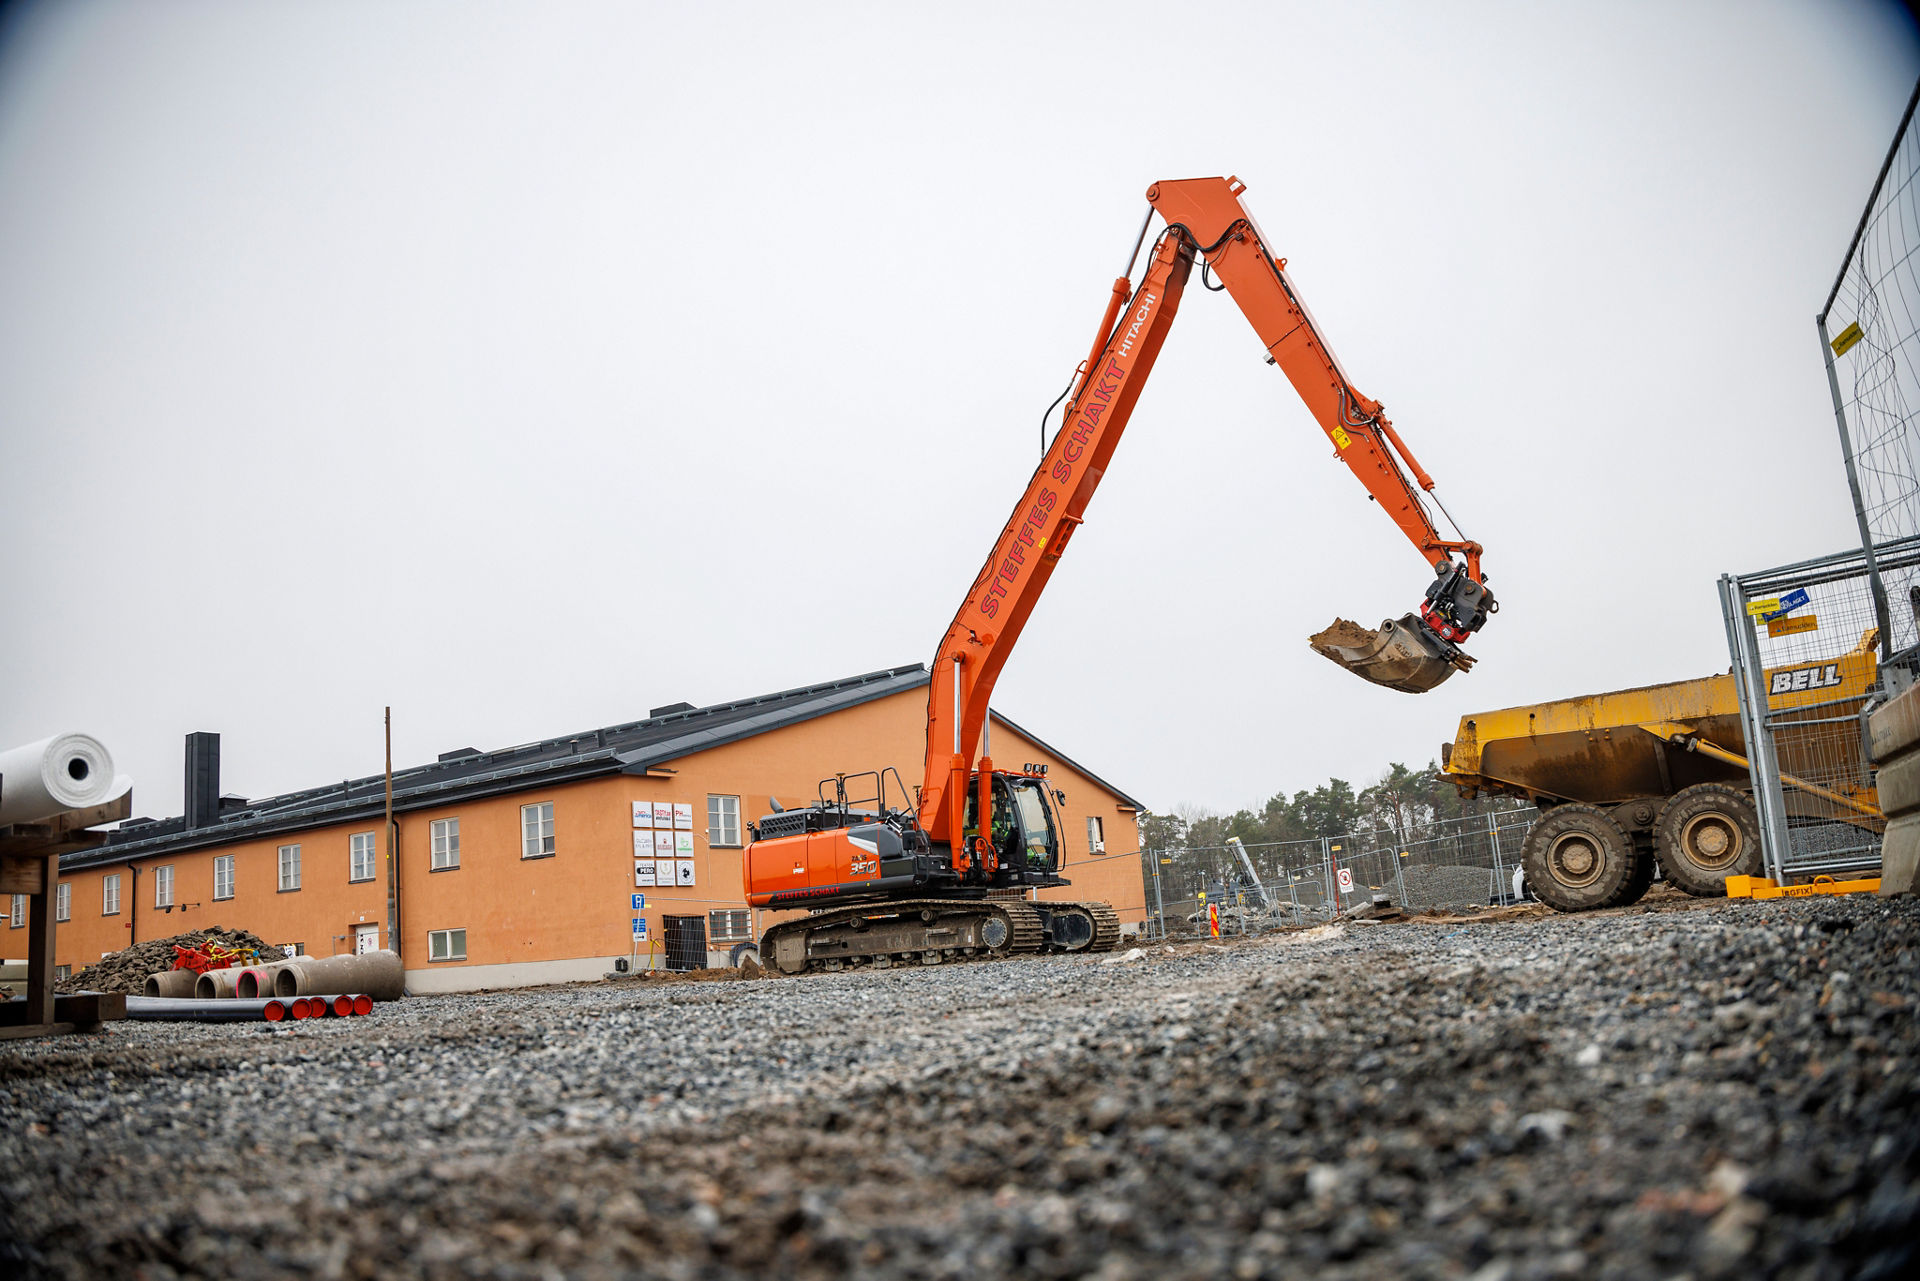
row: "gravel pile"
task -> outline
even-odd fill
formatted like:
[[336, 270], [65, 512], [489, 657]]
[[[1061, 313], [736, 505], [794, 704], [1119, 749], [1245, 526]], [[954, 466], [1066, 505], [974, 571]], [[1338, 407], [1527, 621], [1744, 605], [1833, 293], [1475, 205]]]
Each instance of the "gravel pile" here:
[[1908, 1276], [1920, 1235], [1920, 904], [1858, 897], [1461, 923], [1375, 923], [1071, 960], [1032, 959], [736, 983], [642, 984], [406, 1000], [369, 1019], [283, 1025], [123, 1024], [90, 1038], [0, 1044], [0, 1240], [2, 1266], [27, 1276], [432, 1277], [1065, 1277], [1602, 1278]]
[[178, 935], [169, 938], [142, 942], [112, 954], [55, 984], [56, 990], [63, 993], [91, 991], [137, 994], [143, 992], [146, 979], [153, 973], [174, 968], [176, 956], [174, 946], [193, 948], [212, 942], [231, 948], [252, 947], [265, 959], [279, 959], [284, 955], [281, 948], [268, 944], [250, 932], [215, 926]]

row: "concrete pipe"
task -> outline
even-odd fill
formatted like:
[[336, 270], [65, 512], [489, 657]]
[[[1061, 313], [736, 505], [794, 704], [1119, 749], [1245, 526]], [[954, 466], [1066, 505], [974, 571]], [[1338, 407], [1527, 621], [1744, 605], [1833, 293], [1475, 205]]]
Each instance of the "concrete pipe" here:
[[271, 1008], [281, 1003], [270, 999], [246, 1001], [231, 999], [190, 999], [142, 997], [128, 996], [126, 1017], [130, 1019], [153, 1020], [220, 1021], [273, 1021], [276, 1016]]
[[366, 994], [376, 1001], [400, 999], [403, 994], [404, 979], [400, 957], [391, 951], [382, 950], [310, 961], [305, 965], [280, 970], [274, 977], [274, 995], [282, 997], [346, 994]]
[[178, 969], [150, 974], [144, 985], [144, 996], [149, 998], [170, 999], [190, 999], [194, 997], [198, 976], [193, 970]]
[[306, 963], [308, 958], [301, 956], [283, 960], [256, 964], [242, 969], [236, 982], [235, 995], [241, 999], [254, 999], [274, 993], [274, 977], [281, 969]]
[[238, 968], [228, 968], [209, 970], [199, 976], [194, 989], [194, 998], [202, 1000], [235, 998], [235, 986], [241, 972]]

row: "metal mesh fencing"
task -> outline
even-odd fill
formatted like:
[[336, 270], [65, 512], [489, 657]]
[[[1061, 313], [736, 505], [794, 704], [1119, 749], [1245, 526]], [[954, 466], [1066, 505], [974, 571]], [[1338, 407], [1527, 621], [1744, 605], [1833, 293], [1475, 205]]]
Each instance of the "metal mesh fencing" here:
[[[1920, 406], [1920, 235], [1920, 130], [1915, 129], [1915, 106], [1920, 103], [1920, 87], [1916, 85], [1817, 323], [1863, 546], [1870, 553], [1880, 545], [1920, 535], [1920, 437], [1912, 418]], [[1920, 566], [1877, 566], [1884, 591], [1875, 607], [1889, 652], [1908, 650], [1920, 640], [1913, 609], [1905, 608], [1920, 588]]]
[[1400, 833], [1387, 828], [1306, 840], [1143, 851], [1149, 880], [1149, 931], [1156, 936], [1210, 936], [1216, 913], [1221, 935], [1247, 934], [1326, 921], [1381, 897], [1409, 910], [1478, 908], [1513, 901], [1512, 875], [1519, 863], [1521, 846], [1538, 814], [1527, 808], [1433, 822]]
[[[1888, 654], [1872, 589], [1873, 576], [1865, 549], [1721, 579], [1722, 608], [1740, 703], [1743, 744], [1721, 744], [1746, 757], [1769, 875], [1782, 882], [1819, 874], [1855, 873], [1878, 866], [1885, 821], [1880, 812], [1867, 736], [1867, 715], [1911, 680], [1912, 652]], [[1920, 572], [1920, 537], [1884, 543], [1873, 557], [1879, 569], [1909, 575]]]

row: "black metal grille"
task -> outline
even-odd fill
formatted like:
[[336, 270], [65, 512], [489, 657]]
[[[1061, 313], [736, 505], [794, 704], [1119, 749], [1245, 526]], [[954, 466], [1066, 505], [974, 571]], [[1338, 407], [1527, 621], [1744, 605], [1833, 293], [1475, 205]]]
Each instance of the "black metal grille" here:
[[705, 920], [699, 916], [668, 916], [663, 919], [667, 969], [675, 971], [688, 971], [707, 968], [707, 954]]

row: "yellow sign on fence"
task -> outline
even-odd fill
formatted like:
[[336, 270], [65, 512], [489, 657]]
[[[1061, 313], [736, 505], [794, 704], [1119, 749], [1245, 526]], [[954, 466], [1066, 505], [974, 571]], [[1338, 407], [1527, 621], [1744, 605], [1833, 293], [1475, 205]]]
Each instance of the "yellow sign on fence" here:
[[1751, 616], [1757, 618], [1764, 615], [1777, 612], [1780, 608], [1780, 598], [1767, 598], [1748, 602], [1745, 608], [1747, 613]]
[[1864, 335], [1858, 323], [1854, 322], [1849, 324], [1842, 332], [1833, 339], [1830, 344], [1835, 356], [1842, 356], [1862, 339]]
[[1796, 616], [1785, 616], [1767, 621], [1767, 630], [1770, 638], [1774, 638], [1817, 630], [1817, 616], [1812, 614]]

